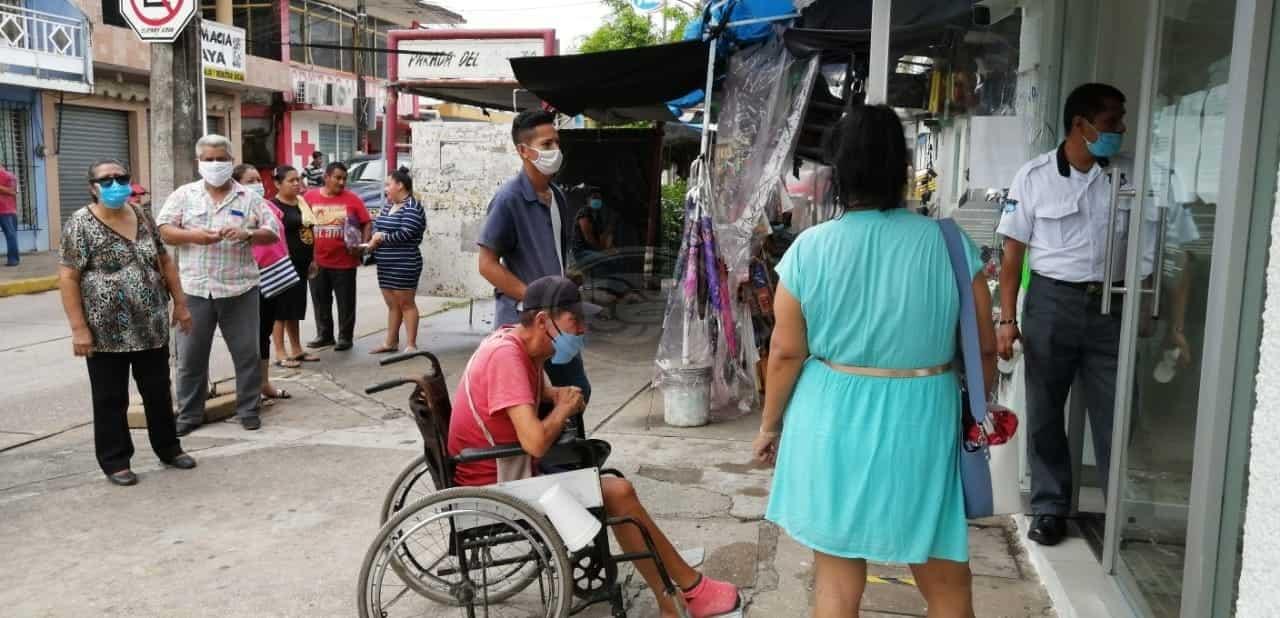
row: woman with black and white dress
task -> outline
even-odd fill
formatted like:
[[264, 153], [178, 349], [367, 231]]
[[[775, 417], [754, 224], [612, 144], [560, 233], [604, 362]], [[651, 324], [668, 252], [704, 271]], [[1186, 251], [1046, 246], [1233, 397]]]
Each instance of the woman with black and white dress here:
[[385, 206], [374, 221], [374, 232], [368, 246], [376, 263], [378, 282], [388, 309], [388, 327], [383, 345], [371, 350], [372, 355], [398, 351], [400, 326], [404, 324], [406, 339], [405, 352], [416, 350], [419, 315], [415, 300], [416, 290], [423, 266], [420, 246], [426, 226], [425, 211], [413, 196], [412, 178], [406, 168], [401, 168], [388, 175], [385, 184], [387, 200]]

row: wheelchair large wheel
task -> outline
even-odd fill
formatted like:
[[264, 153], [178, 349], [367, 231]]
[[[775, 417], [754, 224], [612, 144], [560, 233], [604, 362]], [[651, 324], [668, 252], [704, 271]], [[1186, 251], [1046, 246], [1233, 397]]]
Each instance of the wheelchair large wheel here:
[[384, 524], [405, 506], [413, 503], [434, 493], [437, 489], [432, 478], [424, 455], [418, 455], [406, 468], [401, 471], [393, 483], [384, 500], [380, 514], [380, 525]]
[[[436, 489], [424, 455], [420, 455], [401, 471], [385, 497], [380, 515], [380, 524], [384, 524], [405, 507], [434, 494]], [[419, 550], [411, 546], [403, 546], [392, 557], [391, 567], [401, 579], [419, 594], [445, 604], [453, 602], [452, 597], [430, 585], [431, 580], [424, 575], [426, 568], [418, 556]], [[507, 564], [490, 575], [487, 588], [490, 602], [499, 602], [521, 591], [536, 580], [538, 572], [534, 561], [521, 564]]]
[[[358, 610], [361, 617], [391, 618], [395, 616], [470, 616], [560, 618], [568, 615], [573, 602], [573, 574], [562, 539], [546, 518], [523, 500], [486, 488], [456, 488], [445, 490], [402, 508], [380, 531], [367, 552], [359, 575]], [[402, 568], [411, 564], [405, 555], [411, 555], [414, 568], [403, 574], [395, 566], [399, 558]]]

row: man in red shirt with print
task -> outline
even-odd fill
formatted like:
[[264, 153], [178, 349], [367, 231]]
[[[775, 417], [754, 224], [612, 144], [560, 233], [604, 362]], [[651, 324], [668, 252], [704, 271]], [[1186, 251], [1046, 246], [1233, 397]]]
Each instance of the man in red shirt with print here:
[[[315, 309], [317, 338], [306, 344], [308, 348], [334, 347], [336, 351], [351, 350], [356, 316], [356, 273], [363, 250], [359, 245], [369, 241], [372, 227], [370, 215], [361, 199], [346, 188], [347, 168], [342, 162], [332, 162], [326, 167], [323, 187], [308, 191], [303, 197], [315, 216], [314, 237], [314, 261], [319, 273], [311, 280], [310, 287]], [[338, 331], [335, 343], [332, 307], [336, 296], [338, 311]]]
[[[468, 364], [453, 396], [448, 441], [448, 453], [455, 456], [468, 448], [487, 448], [500, 444], [519, 444], [530, 458], [543, 457], [560, 436], [568, 419], [582, 413], [585, 405], [581, 389], [574, 386], [553, 387], [541, 368], [555, 357], [577, 357], [585, 343], [586, 317], [600, 308], [583, 302], [577, 285], [564, 277], [546, 276], [531, 282], [525, 289], [516, 324], [501, 327], [481, 343]], [[650, 517], [629, 481], [620, 478], [600, 477], [605, 510], [609, 517], [631, 517], [648, 531], [672, 581], [680, 587], [691, 616], [699, 618], [729, 614], [741, 607], [737, 587], [705, 576], [690, 567]], [[458, 465], [454, 473], [456, 486], [486, 486], [501, 480], [498, 463], [492, 460]], [[635, 563], [656, 597], [663, 617], [676, 615], [675, 604], [662, 591], [663, 585], [652, 561], [646, 560]], [[641, 533], [630, 525], [612, 528], [617, 542], [627, 553], [647, 550]], [[554, 403], [554, 409], [545, 418], [538, 415], [541, 402]], [[513, 467], [504, 460], [504, 473]]]
[[7, 248], [7, 257], [6, 266], [13, 267], [19, 265], [19, 248], [17, 234], [17, 196], [16, 177], [8, 171], [4, 164], [0, 162], [0, 228], [3, 232]]

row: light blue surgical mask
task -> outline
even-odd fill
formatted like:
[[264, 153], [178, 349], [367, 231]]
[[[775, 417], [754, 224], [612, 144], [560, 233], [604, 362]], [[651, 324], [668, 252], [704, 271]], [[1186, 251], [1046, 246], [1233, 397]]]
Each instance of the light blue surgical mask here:
[[571, 362], [574, 358], [578, 357], [585, 346], [585, 337], [582, 335], [575, 335], [563, 332], [553, 321], [552, 324], [555, 328], [557, 333], [552, 339], [555, 352], [550, 362], [555, 365], [563, 365]]
[[599, 210], [603, 208], [603, 203], [602, 199], [598, 198], [592, 198], [589, 203], [591, 209], [595, 210]]
[[1083, 138], [1089, 151], [1095, 158], [1110, 158], [1119, 153], [1123, 139], [1123, 134], [1114, 132], [1103, 132], [1099, 131], [1090, 123], [1098, 135], [1098, 140], [1090, 142], [1087, 138]]
[[122, 208], [132, 194], [132, 188], [129, 184], [125, 184], [118, 182], [113, 182], [107, 186], [99, 186], [100, 202], [105, 206], [112, 209], [117, 209]]

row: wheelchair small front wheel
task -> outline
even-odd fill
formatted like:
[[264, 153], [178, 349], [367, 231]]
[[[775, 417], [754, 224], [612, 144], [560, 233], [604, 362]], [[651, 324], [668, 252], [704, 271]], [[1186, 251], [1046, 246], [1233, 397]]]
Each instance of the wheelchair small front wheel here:
[[[402, 508], [380, 531], [365, 556], [359, 576], [358, 609], [360, 617], [428, 616], [468, 616], [561, 618], [569, 615], [573, 600], [572, 568], [562, 540], [547, 518], [523, 500], [486, 488], [456, 488], [445, 490]], [[411, 553], [415, 569], [396, 568], [406, 566], [405, 551]]]

